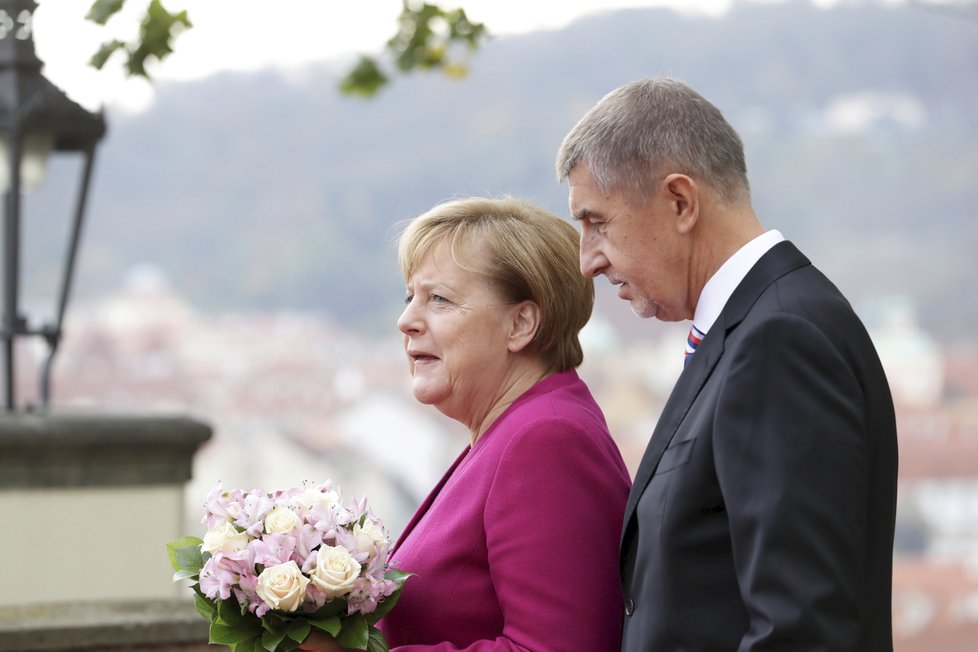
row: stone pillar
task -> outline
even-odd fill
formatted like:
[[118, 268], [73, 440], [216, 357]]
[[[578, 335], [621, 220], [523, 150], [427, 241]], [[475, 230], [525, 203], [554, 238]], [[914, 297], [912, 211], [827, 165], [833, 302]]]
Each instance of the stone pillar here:
[[0, 416], [0, 561], [0, 650], [93, 650], [180, 649], [183, 641], [206, 642], [206, 624], [193, 610], [186, 587], [173, 584], [165, 544], [184, 534], [184, 485], [190, 478], [194, 453], [212, 435], [209, 425], [184, 417], [111, 415], [79, 413], [18, 413]]

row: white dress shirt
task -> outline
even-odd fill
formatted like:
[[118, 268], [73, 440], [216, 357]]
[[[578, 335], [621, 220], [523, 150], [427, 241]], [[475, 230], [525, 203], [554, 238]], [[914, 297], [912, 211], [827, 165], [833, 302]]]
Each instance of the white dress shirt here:
[[702, 291], [695, 309], [693, 323], [698, 330], [705, 334], [712, 327], [731, 295], [750, 270], [764, 254], [777, 244], [786, 238], [777, 230], [769, 230], [744, 245], [727, 260], [721, 266], [707, 282]]

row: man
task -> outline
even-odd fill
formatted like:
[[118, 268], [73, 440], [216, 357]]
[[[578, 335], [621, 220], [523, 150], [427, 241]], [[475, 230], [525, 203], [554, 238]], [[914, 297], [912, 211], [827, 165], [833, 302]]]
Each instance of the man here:
[[620, 561], [625, 612], [622, 650], [630, 652], [788, 650], [873, 652], [892, 649], [891, 584], [897, 465], [896, 431], [890, 392], [876, 352], [862, 324], [838, 289], [777, 231], [765, 231], [752, 208], [741, 139], [716, 108], [688, 86], [666, 77], [629, 83], [606, 96], [567, 134], [557, 157], [558, 180], [568, 179], [570, 210], [581, 226], [581, 271], [588, 276], [605, 275], [638, 316], [673, 321], [693, 319], [685, 367], [665, 407], [636, 474], [626, 510]]

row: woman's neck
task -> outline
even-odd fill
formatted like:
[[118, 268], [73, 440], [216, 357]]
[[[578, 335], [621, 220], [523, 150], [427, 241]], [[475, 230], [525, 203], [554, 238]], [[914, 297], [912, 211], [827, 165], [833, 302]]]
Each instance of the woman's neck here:
[[502, 390], [498, 397], [481, 419], [470, 425], [472, 447], [476, 443], [502, 413], [519, 397], [545, 377], [549, 376], [552, 372], [548, 367], [538, 360], [527, 360], [516, 366], [501, 386]]

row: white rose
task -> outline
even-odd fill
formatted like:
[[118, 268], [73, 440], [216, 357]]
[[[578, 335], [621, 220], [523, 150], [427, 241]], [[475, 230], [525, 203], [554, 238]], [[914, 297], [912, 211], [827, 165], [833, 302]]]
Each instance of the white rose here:
[[340, 496], [336, 491], [330, 490], [325, 492], [321, 491], [317, 488], [310, 487], [302, 494], [296, 497], [295, 501], [301, 508], [303, 515], [320, 504], [327, 509], [339, 506]]
[[335, 547], [324, 545], [318, 550], [316, 565], [311, 574], [311, 581], [323, 590], [328, 600], [346, 594], [351, 590], [361, 571], [361, 566], [343, 546]]
[[302, 603], [310, 580], [303, 575], [295, 561], [288, 562], [265, 568], [258, 577], [256, 592], [261, 599], [271, 608], [289, 612], [295, 611]]
[[240, 532], [229, 522], [225, 521], [208, 531], [203, 538], [202, 550], [211, 553], [221, 552], [232, 554], [244, 549], [251, 538], [245, 532]]
[[301, 524], [301, 518], [292, 510], [285, 507], [275, 507], [265, 518], [265, 532], [271, 534], [289, 534]]
[[358, 549], [362, 552], [372, 553], [375, 545], [380, 546], [388, 544], [389, 540], [383, 530], [375, 522], [367, 519], [362, 527], [355, 523], [352, 532], [356, 540]]

